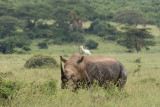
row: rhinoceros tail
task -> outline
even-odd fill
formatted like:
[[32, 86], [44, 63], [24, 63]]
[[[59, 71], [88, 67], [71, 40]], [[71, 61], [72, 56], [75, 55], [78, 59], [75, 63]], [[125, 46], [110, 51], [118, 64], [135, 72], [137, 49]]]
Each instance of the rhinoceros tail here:
[[120, 74], [118, 79], [117, 86], [118, 87], [121, 89], [122, 87], [123, 89], [125, 85], [127, 80], [127, 72], [123, 65], [120, 63]]

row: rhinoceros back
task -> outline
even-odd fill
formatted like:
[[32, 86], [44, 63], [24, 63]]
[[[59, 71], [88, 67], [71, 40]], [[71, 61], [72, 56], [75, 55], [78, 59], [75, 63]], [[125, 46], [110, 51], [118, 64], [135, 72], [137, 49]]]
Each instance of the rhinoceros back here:
[[[106, 62], [108, 63], [102, 62], [89, 62], [87, 65], [86, 69], [88, 81], [92, 84], [93, 84], [94, 80], [96, 80], [100, 86], [108, 87], [109, 83], [112, 82], [115, 84], [117, 84], [118, 80], [119, 82], [120, 77], [122, 79], [126, 79], [123, 77], [125, 74], [123, 65], [117, 61], [118, 62], [110, 62], [112, 63]], [[123, 87], [121, 85], [123, 84], [121, 83], [118, 84], [118, 86]], [[126, 81], [126, 80], [124, 80], [123, 83], [124, 85]], [[122, 70], [124, 71], [121, 71]]]

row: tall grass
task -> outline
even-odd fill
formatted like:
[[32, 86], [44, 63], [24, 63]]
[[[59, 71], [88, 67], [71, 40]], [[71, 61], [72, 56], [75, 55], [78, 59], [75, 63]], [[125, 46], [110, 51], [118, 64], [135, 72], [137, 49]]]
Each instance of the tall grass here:
[[[4, 78], [7, 80], [19, 81], [27, 85], [23, 88], [16, 94], [14, 99], [10, 100], [12, 106], [19, 106], [23, 107], [30, 106], [52, 106], [56, 107], [60, 106], [69, 107], [86, 107], [91, 106], [95, 107], [118, 106], [123, 107], [134, 106], [138, 107], [139, 106], [153, 106], [157, 107], [160, 106], [160, 90], [159, 92], [160, 86], [160, 65], [159, 67], [160, 62], [159, 57], [160, 59], [160, 53], [138, 53], [140, 54], [134, 53], [131, 54], [127, 53], [118, 53], [120, 54], [115, 53], [111, 54], [112, 53], [107, 53], [102, 55], [113, 57], [117, 59], [123, 63], [127, 70], [128, 74], [128, 78], [127, 83], [124, 90], [118, 92], [115, 90], [111, 90], [114, 94], [110, 94], [107, 90], [105, 90], [99, 87], [97, 89], [91, 90], [80, 89], [77, 93], [73, 92], [70, 90], [60, 90], [60, 69], [57, 68], [53, 69], [48, 68], [40, 69], [27, 69], [23, 67], [25, 62], [31, 55], [0, 55], [1, 62], [0, 67], [1, 72], [5, 73], [12, 72]], [[28, 85], [34, 82], [37, 83], [42, 84], [51, 79], [55, 79], [57, 82], [57, 89], [56, 94], [44, 94], [38, 91], [38, 92], [34, 94], [29, 91], [39, 89]], [[137, 63], [134, 61], [141, 56], [141, 65], [142, 65], [140, 73], [134, 73], [134, 71], [137, 67]], [[59, 60], [59, 55], [53, 55], [58, 62]], [[7, 102], [6, 104], [5, 106], [7, 106]]]

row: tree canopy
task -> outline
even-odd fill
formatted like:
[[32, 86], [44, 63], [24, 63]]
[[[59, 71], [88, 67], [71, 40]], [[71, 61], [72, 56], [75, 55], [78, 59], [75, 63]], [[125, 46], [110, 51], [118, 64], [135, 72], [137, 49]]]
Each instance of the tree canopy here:
[[154, 37], [154, 36], [150, 34], [147, 30], [148, 29], [143, 28], [141, 29], [131, 28], [126, 31], [124, 36], [122, 36], [122, 39], [118, 41], [118, 43], [127, 48], [131, 51], [135, 49], [136, 49], [137, 52], [141, 51], [142, 47], [143, 48], [149, 49], [149, 46], [151, 46], [155, 45], [155, 41], [151, 39], [155, 38]]
[[114, 18], [113, 21], [125, 24], [129, 25], [133, 25], [138, 26], [136, 25], [140, 24], [144, 25], [146, 23], [146, 19], [144, 18], [143, 14], [136, 10], [125, 10], [118, 12]]
[[[23, 46], [18, 47], [17, 45], [11, 45], [14, 41], [15, 37], [24, 38], [28, 41], [39, 38], [48, 38], [53, 40], [53, 43], [61, 44], [64, 42], [73, 42], [84, 43], [85, 39], [84, 36], [84, 32], [93, 33], [99, 36], [108, 38], [111, 40], [117, 40], [117, 39], [121, 33], [117, 31], [115, 27], [109, 21], [114, 21], [120, 23], [137, 26], [139, 24], [145, 25], [146, 24], [152, 24], [160, 26], [160, 16], [159, 12], [160, 8], [160, 2], [157, 0], [115, 0], [0, 0], [0, 31], [1, 47], [3, 43], [10, 44], [11, 48], [7, 48], [7, 45], [3, 45], [3, 49], [10, 49], [10, 51], [3, 51], [3, 53], [12, 53], [15, 47], [21, 48], [25, 45], [28, 45], [24, 47], [29, 47], [28, 42], [27, 44], [19, 43]], [[126, 31], [125, 35], [135, 35], [135, 32], [139, 32], [139, 35], [148, 35], [143, 32], [138, 30], [128, 30], [128, 34]], [[88, 30], [83, 28], [83, 24], [85, 21], [89, 21], [93, 22]], [[148, 43], [146, 41], [143, 45], [143, 47], [147, 47]], [[146, 40], [150, 39], [144, 37]], [[5, 39], [9, 37], [11, 39]], [[139, 39], [134, 39], [137, 40]]]

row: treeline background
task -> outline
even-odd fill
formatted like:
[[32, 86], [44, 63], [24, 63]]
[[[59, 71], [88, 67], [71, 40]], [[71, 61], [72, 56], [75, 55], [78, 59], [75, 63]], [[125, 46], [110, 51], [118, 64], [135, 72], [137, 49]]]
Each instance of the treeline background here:
[[[39, 49], [48, 48], [47, 44], [51, 43], [60, 45], [66, 43], [74, 43], [78, 45], [86, 43], [87, 44], [84, 36], [91, 33], [99, 36], [105, 39], [115, 41], [120, 45], [124, 46], [130, 50], [127, 52], [133, 52], [134, 48], [138, 53], [143, 47], [147, 50], [151, 48], [148, 47], [155, 45], [155, 41], [149, 40], [154, 38], [145, 26], [149, 24], [150, 25], [155, 25], [160, 28], [160, 0], [0, 0], [0, 52], [4, 54], [19, 53], [25, 53], [31, 50], [30, 45], [34, 39], [45, 38], [44, 42], [38, 42]], [[118, 31], [115, 25], [109, 22], [114, 22], [126, 25], [123, 31]], [[97, 46], [95, 41], [87, 41], [90, 45], [86, 45], [89, 49], [93, 49]], [[83, 25], [87, 22], [90, 22], [91, 24], [87, 29]], [[137, 28], [138, 25], [143, 25], [144, 27], [140, 29]], [[91, 46], [93, 43], [95, 46]], [[138, 37], [135, 36], [137, 33]]]

